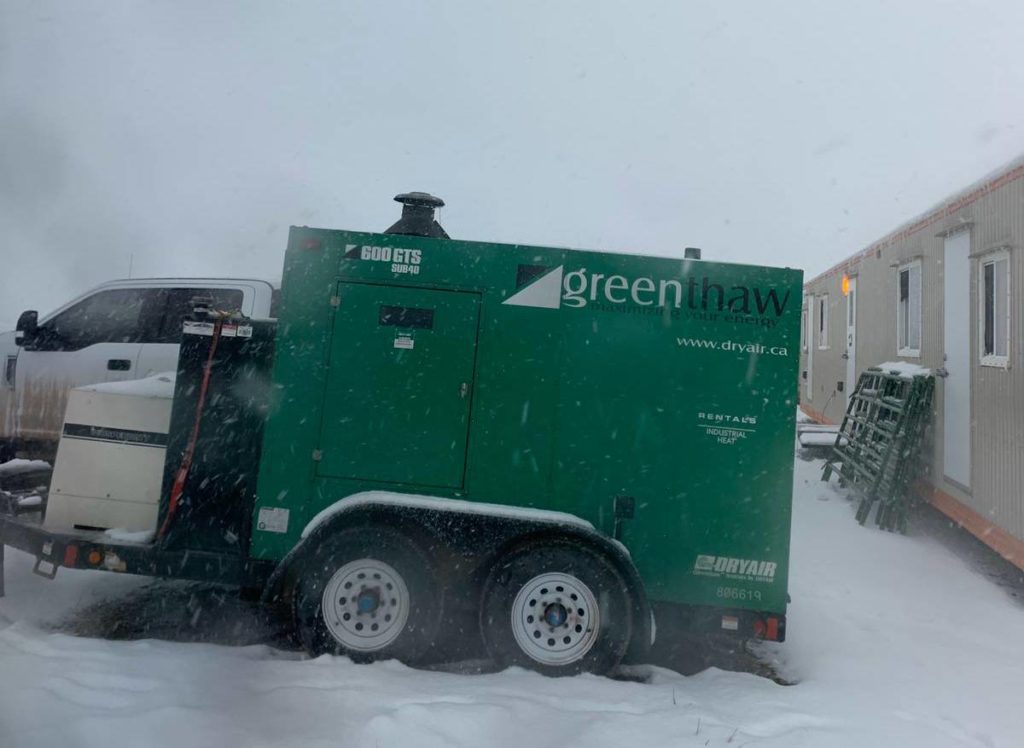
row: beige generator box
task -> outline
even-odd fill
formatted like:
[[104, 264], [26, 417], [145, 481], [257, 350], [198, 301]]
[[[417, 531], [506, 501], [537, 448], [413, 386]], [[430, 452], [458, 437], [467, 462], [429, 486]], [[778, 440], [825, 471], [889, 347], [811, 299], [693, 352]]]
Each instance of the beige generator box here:
[[53, 531], [85, 530], [139, 532], [155, 531], [156, 527], [174, 385], [174, 374], [160, 374], [146, 379], [84, 386], [70, 390], [59, 446], [55, 461], [44, 526]]

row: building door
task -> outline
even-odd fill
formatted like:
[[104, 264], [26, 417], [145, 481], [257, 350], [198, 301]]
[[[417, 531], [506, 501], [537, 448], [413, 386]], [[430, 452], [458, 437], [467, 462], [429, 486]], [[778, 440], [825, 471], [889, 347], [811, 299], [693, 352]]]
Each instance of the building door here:
[[857, 305], [857, 277], [849, 277], [847, 281], [848, 287], [846, 298], [846, 346], [844, 358], [846, 359], [846, 376], [845, 380], [846, 402], [848, 406], [852, 394], [856, 387], [858, 372], [856, 362], [856, 327]]
[[971, 359], [970, 332], [971, 307], [970, 259], [970, 231], [965, 229], [944, 239], [944, 274], [943, 303], [945, 368], [948, 374], [943, 381], [943, 469], [946, 477], [966, 488], [971, 486]]
[[806, 364], [805, 395], [808, 405], [813, 408], [813, 353], [817, 343], [817, 337], [815, 334], [815, 315], [816, 297], [812, 295], [807, 298], [807, 347]]
[[463, 486], [476, 350], [480, 298], [478, 294], [358, 283], [339, 283], [322, 417], [318, 475], [402, 484], [455, 488]]

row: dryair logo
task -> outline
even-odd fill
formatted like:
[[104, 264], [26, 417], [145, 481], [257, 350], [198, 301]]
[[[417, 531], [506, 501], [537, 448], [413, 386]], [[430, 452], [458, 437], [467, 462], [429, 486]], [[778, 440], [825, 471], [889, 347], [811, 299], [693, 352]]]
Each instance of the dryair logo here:
[[773, 582], [777, 567], [775, 562], [709, 555], [697, 555], [692, 572], [700, 576], [720, 577], [767, 582]]
[[592, 273], [583, 268], [565, 273], [564, 266], [558, 266], [515, 293], [502, 303], [509, 305], [556, 309], [562, 306], [581, 308], [592, 304], [606, 309], [629, 305], [653, 309], [687, 310], [701, 312], [723, 312], [735, 315], [757, 315], [765, 317], [781, 317], [787, 305], [790, 291], [785, 291], [780, 297], [775, 289], [767, 290], [738, 285], [726, 287], [708, 277], [690, 278], [685, 282], [674, 279], [656, 280], [650, 277], [629, 278], [615, 274]]

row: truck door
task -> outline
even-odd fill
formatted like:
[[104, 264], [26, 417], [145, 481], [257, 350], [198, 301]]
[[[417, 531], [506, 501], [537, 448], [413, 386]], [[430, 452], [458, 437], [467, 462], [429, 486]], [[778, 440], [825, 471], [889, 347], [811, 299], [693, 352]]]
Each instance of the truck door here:
[[156, 289], [116, 288], [97, 291], [42, 322], [33, 343], [21, 349], [16, 362], [15, 403], [16, 432], [20, 440], [54, 442], [58, 439], [69, 389], [86, 384], [135, 378], [141, 332], [148, 309], [156, 299]]
[[463, 485], [476, 353], [480, 298], [476, 293], [340, 282], [329, 356], [329, 366], [324, 397], [318, 474], [326, 477], [351, 478], [402, 484], [457, 488]]

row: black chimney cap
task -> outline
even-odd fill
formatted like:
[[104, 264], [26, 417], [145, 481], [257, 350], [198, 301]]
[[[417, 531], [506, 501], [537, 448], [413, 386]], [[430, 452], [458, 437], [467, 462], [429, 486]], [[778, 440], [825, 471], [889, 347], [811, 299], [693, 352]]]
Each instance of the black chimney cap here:
[[434, 208], [439, 208], [444, 206], [445, 202], [440, 198], [425, 192], [413, 191], [414, 192], [403, 193], [395, 196], [394, 200], [405, 205]]
[[397, 195], [394, 200], [403, 204], [401, 218], [383, 233], [392, 234], [420, 236], [449, 239], [448, 235], [434, 217], [434, 210], [445, 205], [442, 199], [425, 192], [410, 192]]

